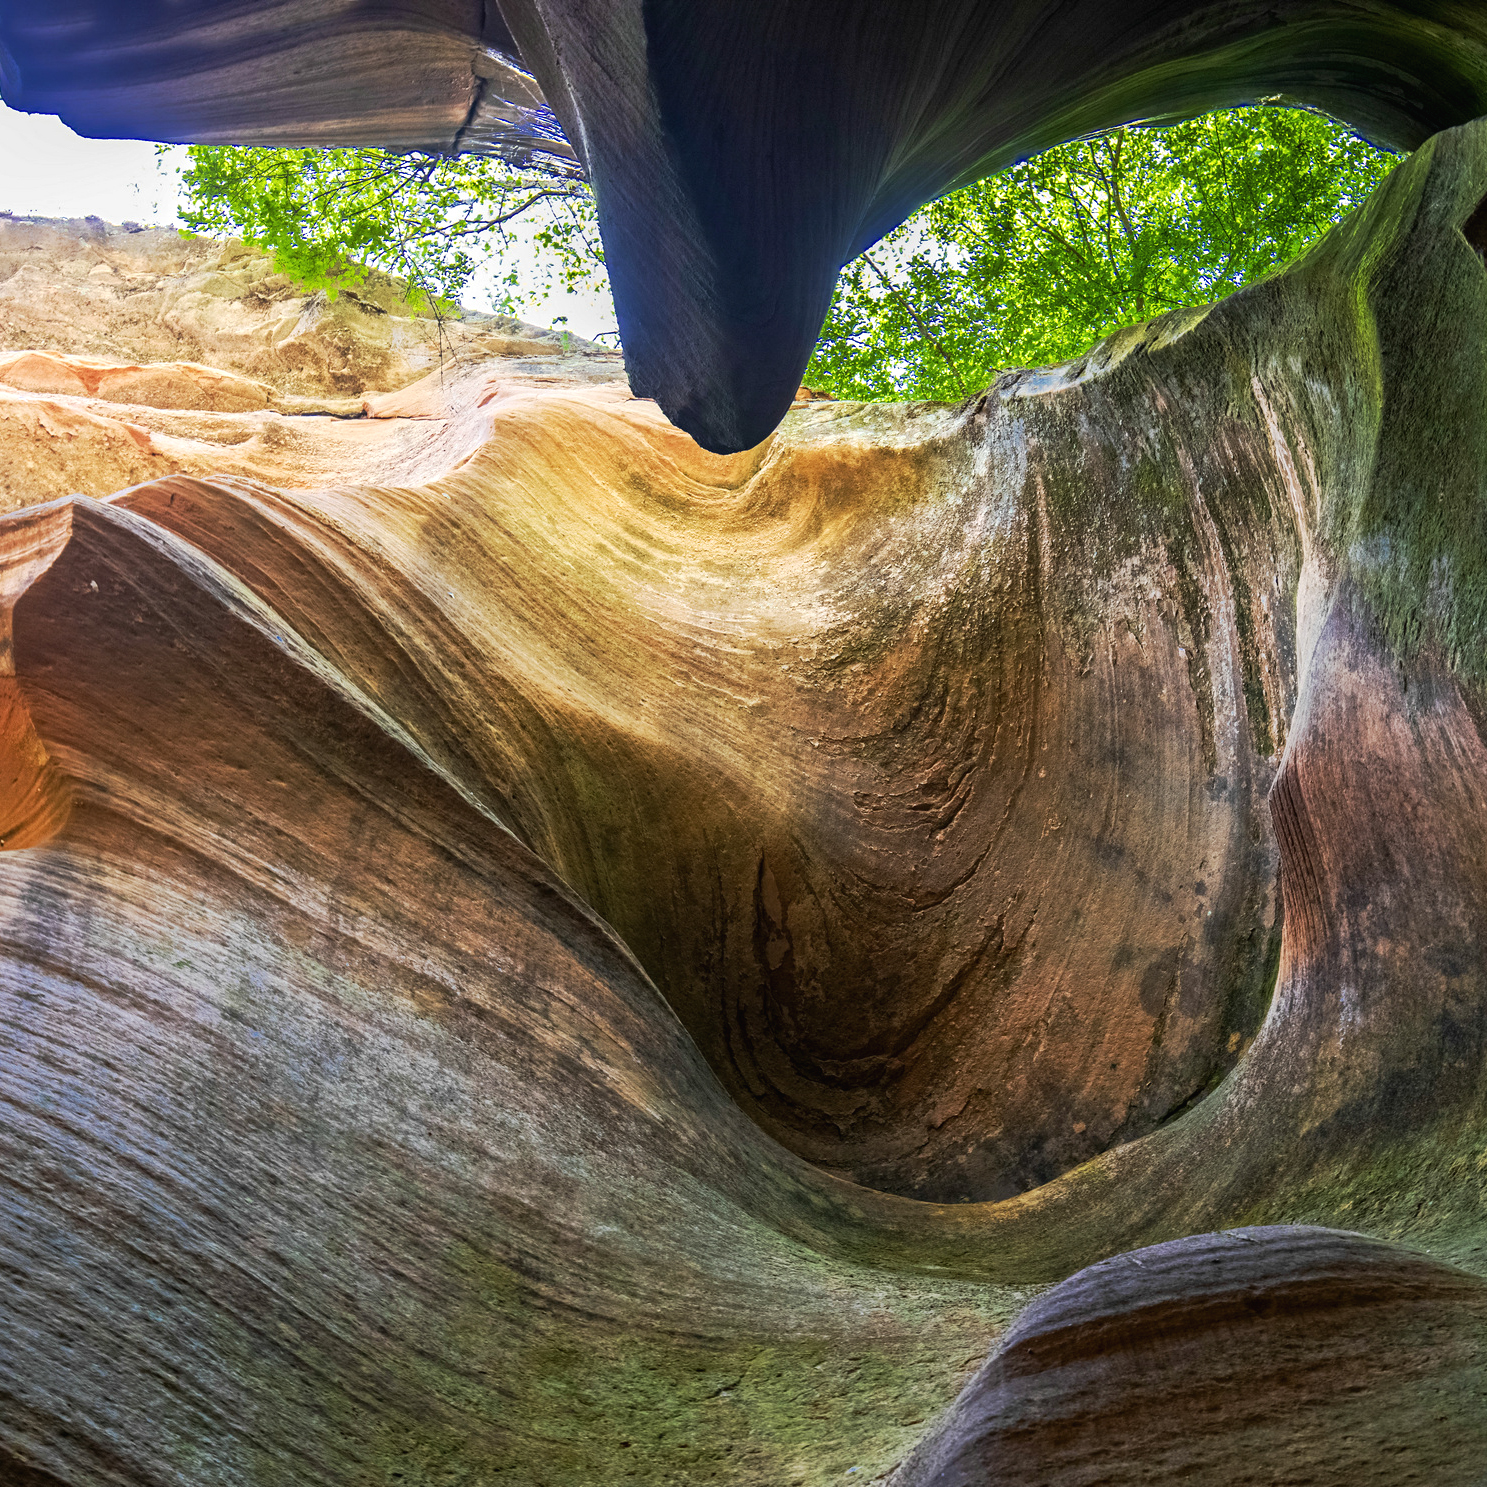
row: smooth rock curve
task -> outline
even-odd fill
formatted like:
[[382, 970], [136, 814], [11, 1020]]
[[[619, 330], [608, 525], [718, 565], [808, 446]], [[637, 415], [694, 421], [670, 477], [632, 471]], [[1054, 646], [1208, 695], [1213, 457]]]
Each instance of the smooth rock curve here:
[[[1487, 1260], [1487, 743], [1487, 527], [1487, 281], [1476, 226], [1487, 189], [1487, 124], [1436, 135], [1354, 216], [1289, 270], [1214, 307], [1124, 331], [1070, 364], [1010, 378], [960, 409], [805, 404], [763, 450], [712, 457], [618, 383], [476, 358], [362, 427], [419, 434], [361, 450], [356, 479], [298, 486], [176, 470], [102, 500], [69, 495], [0, 517], [15, 672], [0, 834], [30, 833], [0, 860], [0, 1144], [0, 1392], [0, 1462], [68, 1484], [510, 1479], [525, 1483], [833, 1482], [891, 1471], [1037, 1289], [1119, 1253], [1224, 1228], [1299, 1224], [1366, 1232], [1329, 1270], [1339, 1305], [1318, 1307], [1312, 1238], [1270, 1235], [1242, 1284], [1287, 1301], [1245, 1335], [1257, 1417], [1306, 1440], [1307, 1381], [1372, 1352], [1401, 1359], [1405, 1377], [1369, 1370], [1404, 1464], [1462, 1484], [1479, 1474], [1477, 1300]], [[1104, 1399], [1134, 1399], [1126, 1460], [1167, 1439], [1137, 1389], [1049, 1366], [1047, 1417], [1086, 1427]], [[1178, 1251], [1159, 1304], [1206, 1326], [1201, 1244]], [[1252, 1421], [1218, 1414], [1205, 1460], [1238, 1460]], [[1137, 1349], [1157, 1370], [1181, 1367], [1185, 1344], [1141, 1323]], [[1368, 1302], [1379, 1265], [1420, 1288], [1418, 1306]], [[1274, 852], [1283, 907], [1273, 997], [1264, 1000]], [[1030, 1473], [1085, 1460], [1044, 1431]], [[1144, 1106], [1128, 1055], [1184, 1104]], [[1315, 1456], [1318, 1484], [1354, 1481], [1354, 1458]], [[1026, 1320], [1029, 1340], [1088, 1278]], [[1119, 951], [1156, 946], [1153, 980]], [[1255, 808], [1269, 774], [1274, 847]], [[1434, 1387], [1461, 1405], [1443, 1431]]]

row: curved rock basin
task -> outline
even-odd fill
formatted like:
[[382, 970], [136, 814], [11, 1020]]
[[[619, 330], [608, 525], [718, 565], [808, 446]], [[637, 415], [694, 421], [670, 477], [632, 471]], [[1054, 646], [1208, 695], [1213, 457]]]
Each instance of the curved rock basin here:
[[[1481, 580], [1487, 276], [1463, 230], [1487, 190], [1487, 135], [1476, 125], [1427, 144], [1362, 211], [1284, 274], [1213, 307], [1121, 332], [1069, 366], [1011, 374], [961, 408], [805, 404], [753, 451], [707, 455], [590, 356], [489, 345], [343, 412], [256, 410], [169, 409], [12, 385], [0, 403], [47, 498], [0, 519], [14, 677], [5, 679], [2, 902], [3, 1256], [0, 1463], [39, 1482], [844, 1482], [1086, 1481], [1094, 1459], [1117, 1480], [1253, 1480], [1258, 1443], [1325, 1481], [1473, 1480], [1483, 1445], [1484, 904]], [[159, 462], [125, 490], [53, 495], [43, 449], [83, 470], [116, 427]], [[1176, 1445], [1154, 1379], [1183, 1377], [1195, 1401]], [[925, 1435], [1001, 1337], [1008, 1345]]]

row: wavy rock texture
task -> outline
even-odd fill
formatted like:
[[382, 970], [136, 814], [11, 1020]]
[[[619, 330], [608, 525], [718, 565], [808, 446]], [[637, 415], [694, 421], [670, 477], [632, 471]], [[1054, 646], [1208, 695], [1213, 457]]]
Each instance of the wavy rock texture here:
[[[998, 1351], [893, 1481], [965, 1487], [991, 1482], [1124, 1483], [1192, 1481], [1471, 1481], [1487, 1454], [1482, 1355], [1487, 1343], [1487, 1284], [1459, 1270], [1362, 1236], [1324, 1229], [1282, 1226], [1233, 1230], [1162, 1244], [1089, 1267], [1038, 1300], [1020, 1316]], [[1140, 1453], [1112, 1449], [1112, 1438], [1140, 1440]]]
[[[590, 359], [470, 355], [438, 376], [365, 400], [388, 418], [191, 412], [371, 430], [340, 480], [283, 481], [271, 463], [208, 476], [188, 463], [102, 500], [63, 494], [0, 521], [13, 646], [3, 863], [1, 1256], [0, 1459], [46, 1483], [771, 1483], [1028, 1481], [1277, 1480], [1476, 1483], [1482, 1473], [1487, 1061], [1483, 592], [1487, 289], [1476, 222], [1487, 187], [1487, 125], [1432, 138], [1359, 213], [1288, 271], [1217, 306], [1123, 331], [1071, 365], [1009, 376], [961, 408], [805, 404], [759, 449], [709, 455]], [[1195, 1424], [1178, 1439], [1160, 1405], [1177, 1379]]]
[[522, 117], [543, 104], [540, 93], [512, 62], [516, 47], [495, 3], [472, 0], [271, 0], [139, 0], [120, 6], [93, 0], [11, 0], [0, 20], [0, 87], [12, 108], [60, 114], [79, 133], [93, 136], [275, 145], [358, 145], [435, 150], [530, 145]]

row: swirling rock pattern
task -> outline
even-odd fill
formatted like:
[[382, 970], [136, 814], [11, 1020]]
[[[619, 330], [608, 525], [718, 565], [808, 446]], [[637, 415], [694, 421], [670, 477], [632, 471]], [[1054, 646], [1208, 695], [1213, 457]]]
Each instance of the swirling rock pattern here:
[[1085, 1483], [1336, 1481], [1371, 1483], [1478, 1480], [1471, 1464], [1487, 1460], [1487, 1391], [1481, 1358], [1487, 1343], [1487, 1285], [1476, 1276], [1359, 1235], [1318, 1228], [1278, 1226], [1234, 1230], [1161, 1244], [1084, 1269], [1031, 1305], [1010, 1329], [998, 1351], [893, 1480], [897, 1486], [977, 1487], [990, 1482]]
[[[697, 1482], [940, 1482], [1129, 1480], [1272, 1480], [1476, 1483], [1487, 1422], [1482, 1346], [1487, 1119], [1487, 746], [1483, 742], [1487, 287], [1477, 224], [1487, 185], [1487, 125], [1430, 139], [1357, 215], [1285, 273], [1213, 307], [1123, 331], [1071, 365], [1011, 376], [959, 409], [804, 403], [762, 448], [709, 455], [616, 380], [476, 356], [333, 427], [373, 430], [341, 483], [176, 468], [102, 500], [67, 494], [0, 518], [14, 675], [5, 694], [2, 1011], [0, 1463], [29, 1483]], [[1182, 1379], [1196, 1423], [1178, 1436], [1159, 1405]]]

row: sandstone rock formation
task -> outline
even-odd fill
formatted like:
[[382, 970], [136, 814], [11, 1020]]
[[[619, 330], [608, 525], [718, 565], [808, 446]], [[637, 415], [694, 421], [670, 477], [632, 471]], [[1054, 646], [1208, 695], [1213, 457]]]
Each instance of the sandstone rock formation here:
[[[963, 1487], [1006, 1482], [1047, 1484], [1235, 1481], [1397, 1483], [1413, 1481], [1476, 1482], [1487, 1451], [1482, 1374], [1487, 1331], [1487, 1282], [1361, 1235], [1322, 1229], [1278, 1226], [1240, 1229], [1162, 1244], [1092, 1266], [1032, 1304], [1010, 1329], [1000, 1349], [916, 1451], [897, 1481]], [[1122, 1441], [1140, 1441], [1139, 1452], [1121, 1448]]]
[[618, 354], [604, 348], [502, 317], [471, 314], [441, 322], [412, 313], [394, 282], [378, 274], [333, 299], [300, 293], [263, 254], [236, 244], [182, 238], [174, 229], [127, 230], [92, 219], [67, 222], [0, 217], [0, 504], [8, 509], [76, 491], [96, 497], [168, 472], [235, 472], [293, 485], [366, 476], [442, 458], [429, 443], [429, 427], [397, 416], [443, 417], [446, 387], [473, 360], [501, 367], [508, 376], [607, 381], [620, 375]]
[[[1487, 124], [1430, 139], [1362, 210], [1285, 273], [1214, 306], [1123, 331], [1066, 366], [1011, 374], [960, 408], [802, 402], [768, 441], [740, 455], [708, 454], [617, 379], [614, 359], [509, 327], [462, 326], [441, 370], [412, 322], [381, 347], [407, 366], [339, 417], [291, 402], [347, 396], [331, 355], [279, 364], [275, 292], [226, 298], [241, 340], [184, 339], [163, 371], [146, 346], [201, 274], [259, 272], [214, 245], [117, 305], [71, 345], [9, 343], [0, 448], [22, 449], [0, 535], [13, 676], [5, 676], [3, 803], [0, 1122], [0, 1467], [26, 1483], [836, 1483], [1143, 1482], [1478, 1483], [1487, 1439], [1487, 899], [1484, 676]], [[110, 434], [142, 429], [162, 461], [101, 498], [61, 492]], [[157, 408], [104, 394], [248, 398], [249, 411]], [[89, 317], [103, 277], [46, 268]]]
[[201, 142], [288, 145], [363, 145], [438, 151], [455, 149], [572, 163], [576, 153], [550, 125], [546, 101], [523, 67], [495, 0], [323, 0], [136, 0], [121, 6], [94, 0], [11, 0], [0, 15], [0, 88], [10, 106], [32, 112], [58, 113], [81, 135]]

